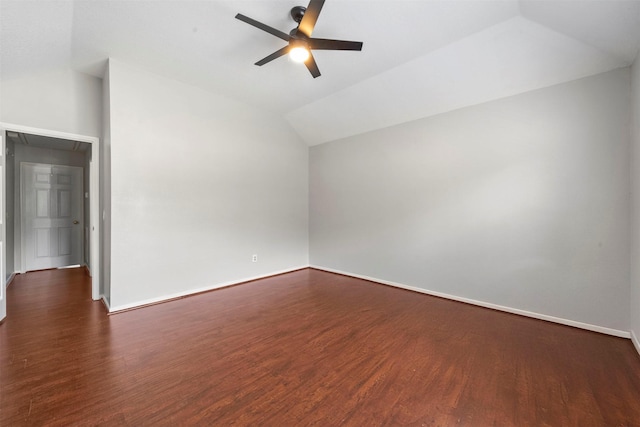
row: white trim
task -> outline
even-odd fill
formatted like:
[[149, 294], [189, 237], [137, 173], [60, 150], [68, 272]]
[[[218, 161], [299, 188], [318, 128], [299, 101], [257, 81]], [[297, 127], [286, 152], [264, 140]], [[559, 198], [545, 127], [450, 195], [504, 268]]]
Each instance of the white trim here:
[[6, 158], [5, 131], [0, 128], [0, 173], [2, 174], [0, 177], [0, 279], [0, 321], [5, 320], [7, 308], [6, 291], [8, 282], [5, 280], [6, 262], [6, 247], [5, 243], [6, 239], [6, 174]]
[[12, 283], [14, 279], [17, 274], [16, 272], [13, 272], [7, 280], [6, 283], [6, 289]]
[[144, 300], [134, 303], [121, 305], [113, 307], [109, 307], [109, 313], [111, 314], [148, 305], [160, 303], [196, 294], [245, 283], [256, 280], [263, 279], [303, 269], [309, 268], [309, 265], [301, 265], [303, 266], [294, 267], [284, 270], [272, 272], [262, 275], [245, 278], [233, 281], [225, 282], [214, 285], [199, 288], [155, 298]]
[[0, 322], [6, 318], [7, 306], [6, 290], [9, 283], [5, 280], [6, 270], [6, 210], [6, 178], [7, 174], [6, 169], [6, 148], [5, 133], [4, 129], [0, 128], [0, 215], [0, 300]]
[[111, 312], [111, 310], [110, 305], [108, 301], [104, 295], [100, 295], [100, 299], [102, 303], [103, 303], [107, 310], [107, 312]]
[[97, 138], [92, 144], [91, 157], [89, 164], [89, 174], [90, 172], [89, 183], [89, 230], [90, 228], [89, 240], [90, 250], [89, 269], [92, 282], [92, 300], [99, 300], [101, 296], [100, 293], [101, 244], [100, 237], [101, 218], [100, 209], [100, 201], [102, 197], [100, 190], [100, 153], [101, 147]]
[[80, 264], [76, 264], [74, 265], [70, 265], [58, 267], [55, 268], [57, 269], [65, 269], [80, 268], [84, 267], [84, 266]]
[[630, 337], [633, 344], [638, 353], [640, 354], [640, 341], [637, 336], [636, 337], [635, 331], [631, 330], [630, 333], [631, 337]]
[[0, 126], [6, 131], [11, 131], [20, 133], [24, 133], [54, 138], [85, 142], [92, 144], [98, 142], [98, 138], [94, 137], [57, 131], [53, 130], [48, 130], [12, 124], [0, 122]]
[[523, 310], [457, 296], [398, 283], [366, 276], [314, 265], [311, 265], [310, 268], [362, 279], [386, 285], [430, 295], [492, 309], [533, 318], [601, 333], [624, 338], [630, 338], [631, 336], [629, 332], [575, 321], [571, 320]]
[[[0, 122], [0, 132], [10, 131], [68, 140], [86, 142], [91, 144], [91, 158], [89, 163], [90, 183], [90, 225], [91, 234], [90, 238], [91, 254], [92, 288], [92, 300], [100, 300], [100, 295], [99, 291], [100, 287], [99, 263], [101, 250], [100, 233], [100, 221], [99, 202], [101, 197], [99, 184], [100, 174], [99, 167], [100, 145], [99, 138], [95, 137], [30, 127]], [[20, 270], [25, 269], [22, 265]], [[5, 202], [3, 194], [3, 202]]]

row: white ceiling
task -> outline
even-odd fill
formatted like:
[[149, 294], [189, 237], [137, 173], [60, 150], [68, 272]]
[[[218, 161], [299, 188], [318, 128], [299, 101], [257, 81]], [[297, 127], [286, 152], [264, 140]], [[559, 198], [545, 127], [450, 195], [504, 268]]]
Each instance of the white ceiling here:
[[630, 65], [640, 48], [640, 0], [548, 0], [421, 0], [326, 0], [313, 37], [364, 41], [363, 52], [316, 51], [315, 56], [323, 76], [313, 79], [305, 68], [283, 57], [260, 68], [253, 63], [285, 45], [283, 41], [233, 18], [238, 12], [287, 32], [296, 25], [289, 16], [289, 8], [307, 1], [286, 0], [197, 0], [75, 0], [0, 0], [0, 72], [4, 80], [50, 68], [67, 66], [100, 77], [107, 57], [113, 57], [140, 67], [272, 111], [286, 118], [306, 142], [312, 145], [523, 92]]

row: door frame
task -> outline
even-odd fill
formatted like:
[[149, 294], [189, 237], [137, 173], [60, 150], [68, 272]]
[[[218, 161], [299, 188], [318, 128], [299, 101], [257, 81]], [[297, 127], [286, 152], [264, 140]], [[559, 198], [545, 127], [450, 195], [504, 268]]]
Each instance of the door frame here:
[[[100, 280], [101, 272], [100, 268], [101, 252], [100, 227], [100, 203], [101, 199], [100, 188], [100, 143], [99, 138], [95, 137], [17, 125], [0, 122], [0, 132], [4, 136], [7, 131], [30, 134], [61, 139], [84, 142], [91, 144], [91, 158], [89, 162], [89, 187], [90, 201], [89, 205], [90, 213], [89, 217], [90, 243], [90, 265], [87, 267], [92, 278], [92, 300], [98, 300], [101, 298], [100, 291]], [[6, 266], [6, 251], [3, 251], [0, 262]], [[6, 206], [6, 192], [2, 191], [2, 202], [1, 206]], [[6, 168], [3, 168], [3, 173], [6, 173]], [[3, 153], [3, 159], [6, 153]], [[2, 281], [4, 284], [4, 277]]]
[[0, 323], [2, 323], [6, 316], [6, 290], [7, 282], [5, 274], [6, 263], [5, 250], [5, 237], [6, 231], [5, 220], [6, 222], [5, 211], [6, 202], [5, 198], [6, 176], [6, 160], [5, 137], [5, 132], [0, 129], [0, 183], [1, 181], [0, 190]]

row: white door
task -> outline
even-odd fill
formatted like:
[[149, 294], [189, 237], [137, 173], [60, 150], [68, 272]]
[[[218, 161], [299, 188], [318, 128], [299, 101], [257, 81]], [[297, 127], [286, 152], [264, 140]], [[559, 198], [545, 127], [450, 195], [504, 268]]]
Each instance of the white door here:
[[76, 167], [39, 164], [21, 163], [22, 237], [23, 269], [28, 271], [82, 264], [83, 245], [83, 168]]

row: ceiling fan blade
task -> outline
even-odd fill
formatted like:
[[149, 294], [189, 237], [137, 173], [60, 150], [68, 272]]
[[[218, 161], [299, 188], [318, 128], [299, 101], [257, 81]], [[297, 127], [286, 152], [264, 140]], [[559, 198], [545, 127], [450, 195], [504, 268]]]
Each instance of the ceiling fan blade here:
[[310, 49], [323, 50], [340, 50], [361, 51], [364, 43], [360, 42], [339, 40], [323, 39], [312, 38], [308, 40], [308, 45]]
[[318, 67], [312, 54], [310, 52], [309, 58], [305, 61], [305, 65], [312, 75], [314, 79], [315, 78], [319, 77], [321, 75]]
[[313, 31], [319, 15], [325, 1], [326, 0], [311, 0], [298, 27], [298, 31], [302, 32], [306, 37], [310, 37]]
[[239, 13], [235, 17], [235, 18], [251, 25], [286, 41], [290, 40], [291, 36], [285, 33], [267, 25]]
[[289, 46], [285, 46], [285, 47], [271, 54], [266, 57], [255, 63], [255, 65], [261, 66], [288, 53], [288, 52], [290, 48]]

